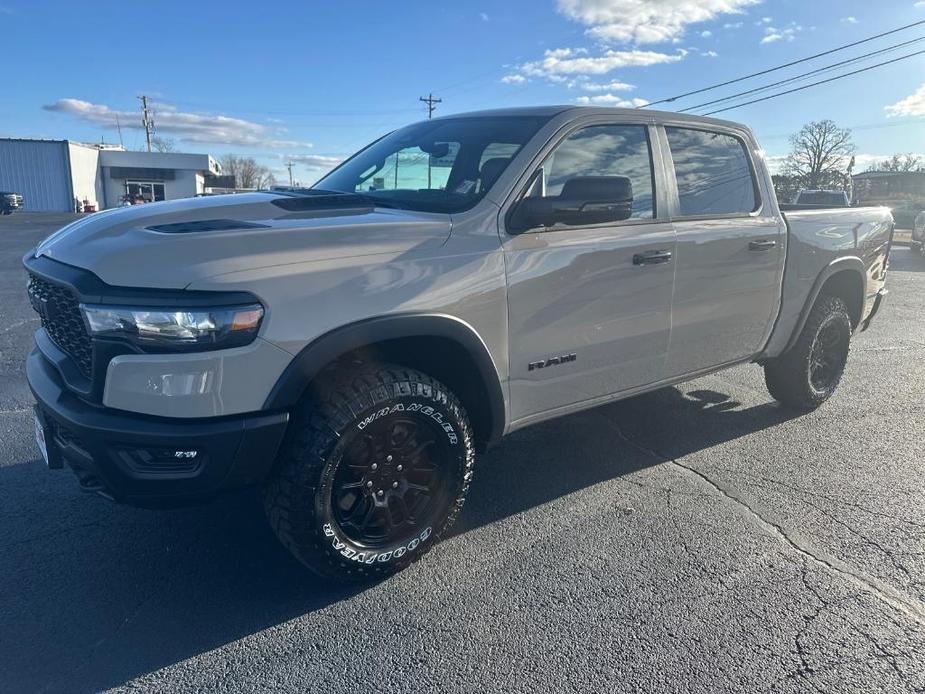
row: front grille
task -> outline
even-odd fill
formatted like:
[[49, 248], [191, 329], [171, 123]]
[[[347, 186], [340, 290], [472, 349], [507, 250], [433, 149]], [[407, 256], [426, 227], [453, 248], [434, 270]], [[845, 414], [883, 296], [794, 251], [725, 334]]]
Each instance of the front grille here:
[[30, 273], [28, 292], [33, 306], [40, 315], [42, 325], [52, 341], [72, 359], [82, 374], [88, 378], [92, 376], [92, 345], [90, 337], [86, 330], [77, 299], [72, 291], [67, 288], [47, 281]]

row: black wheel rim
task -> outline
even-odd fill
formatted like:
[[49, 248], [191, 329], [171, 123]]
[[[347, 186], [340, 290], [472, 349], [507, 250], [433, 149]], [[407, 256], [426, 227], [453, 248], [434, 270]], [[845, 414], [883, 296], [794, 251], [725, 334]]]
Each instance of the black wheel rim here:
[[451, 499], [450, 487], [452, 476], [449, 466], [451, 462], [445, 432], [431, 420], [422, 416], [400, 414], [386, 416], [368, 426], [348, 444], [334, 474], [331, 496], [331, 503], [334, 519], [345, 537], [359, 546], [376, 548], [407, 540], [436, 523], [448, 510]]
[[823, 325], [816, 336], [810, 355], [810, 381], [813, 388], [819, 391], [827, 391], [840, 378], [846, 356], [843, 331], [837, 323], [830, 322]]

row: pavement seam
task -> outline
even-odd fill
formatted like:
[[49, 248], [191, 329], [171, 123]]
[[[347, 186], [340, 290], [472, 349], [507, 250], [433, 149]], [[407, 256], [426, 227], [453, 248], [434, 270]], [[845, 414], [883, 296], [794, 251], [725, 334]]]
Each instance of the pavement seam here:
[[756, 521], [767, 532], [776, 537], [799, 554], [828, 572], [853, 584], [863, 591], [872, 594], [893, 609], [902, 613], [919, 624], [925, 626], [925, 605], [916, 600], [905, 595], [888, 584], [814, 548], [781, 522], [766, 518], [755, 510], [743, 499], [732, 490], [716, 482], [704, 473], [644, 445], [627, 436], [619, 426], [601, 414], [602, 419], [607, 422], [624, 442], [647, 454], [672, 464], [706, 483], [722, 496], [742, 509]]

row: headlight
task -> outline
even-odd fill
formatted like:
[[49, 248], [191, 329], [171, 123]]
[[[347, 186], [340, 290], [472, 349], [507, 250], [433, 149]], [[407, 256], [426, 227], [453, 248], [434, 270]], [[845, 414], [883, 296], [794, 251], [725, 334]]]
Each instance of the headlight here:
[[240, 346], [251, 343], [256, 336], [264, 313], [263, 307], [257, 304], [243, 306], [206, 309], [137, 308], [80, 304], [88, 328], [92, 336], [126, 339], [142, 348], [168, 350], [193, 350], [216, 349]]

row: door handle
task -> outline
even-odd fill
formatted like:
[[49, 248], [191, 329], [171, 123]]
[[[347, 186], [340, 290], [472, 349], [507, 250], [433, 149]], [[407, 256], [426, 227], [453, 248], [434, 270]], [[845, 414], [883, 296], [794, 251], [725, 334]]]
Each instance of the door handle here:
[[774, 240], [758, 240], [749, 242], [749, 249], [753, 251], [762, 251], [769, 250], [777, 245], [777, 242]]
[[665, 250], [652, 250], [639, 253], [633, 255], [633, 265], [651, 265], [667, 263], [672, 259], [672, 252]]

